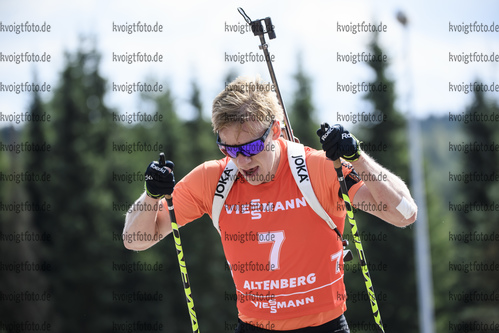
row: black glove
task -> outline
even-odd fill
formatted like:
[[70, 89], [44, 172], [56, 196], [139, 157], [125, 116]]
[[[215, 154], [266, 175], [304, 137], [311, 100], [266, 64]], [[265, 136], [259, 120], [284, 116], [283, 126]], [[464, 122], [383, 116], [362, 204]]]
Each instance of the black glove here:
[[355, 161], [359, 158], [361, 153], [360, 142], [351, 134], [340, 125], [338, 124], [331, 127], [326, 123], [322, 123], [320, 129], [317, 130], [317, 135], [319, 136], [322, 147], [328, 158], [334, 161], [341, 157], [347, 161], [351, 162]]
[[166, 195], [171, 195], [175, 184], [174, 173], [173, 175], [174, 163], [171, 161], [164, 161], [164, 154], [162, 157], [160, 154], [160, 162], [154, 161], [150, 163], [145, 172], [145, 182], [144, 187], [147, 195], [153, 198], [157, 199], [162, 198]]

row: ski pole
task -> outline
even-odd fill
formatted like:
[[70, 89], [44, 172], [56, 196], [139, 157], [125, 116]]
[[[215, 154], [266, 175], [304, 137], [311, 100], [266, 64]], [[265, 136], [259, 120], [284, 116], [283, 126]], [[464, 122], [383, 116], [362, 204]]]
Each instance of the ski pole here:
[[[259, 36], [261, 44], [259, 47], [262, 51], [263, 50], [269, 72], [273, 84], [275, 88], [276, 94], [279, 102], [283, 110], [284, 116], [284, 135], [285, 139], [295, 142], [294, 138], [293, 133], [288, 115], [285, 108], [275, 74], [268, 50], [268, 45], [265, 41], [264, 33], [268, 33], [270, 39], [276, 38], [275, 32], [270, 17], [263, 19], [258, 19], [253, 21], [249, 18], [241, 7], [238, 8], [239, 13], [243, 16], [246, 22], [250, 25], [255, 36]], [[265, 23], [266, 30], [264, 30], [262, 22], [263, 20]]]
[[[373, 286], [367, 264], [366, 258], [358, 231], [357, 223], [355, 221], [350, 199], [349, 199], [347, 186], [343, 175], [342, 166], [340, 159], [333, 161], [334, 166], [339, 182], [343, 200], [344, 200], [347, 213], [347, 217], [349, 221], [353, 238], [357, 252], [358, 253], [365, 284], [370, 299], [371, 307], [375, 321], [378, 326], [378, 332], [385, 333]], [[325, 130], [324, 125], [321, 125], [323, 131]]]
[[[165, 197], [168, 207], [175, 244], [179, 266], [186, 299], [191, 322], [192, 328], [192, 333], [198, 333], [200, 332], [198, 324], [197, 317], [194, 306], [190, 284], [187, 272], [186, 264], [184, 258], [183, 250], [180, 237], [179, 228], [176, 220], [173, 203], [171, 195], [165, 195]], [[166, 166], [166, 161], [164, 153], [160, 153], [159, 164], [161, 166]]]

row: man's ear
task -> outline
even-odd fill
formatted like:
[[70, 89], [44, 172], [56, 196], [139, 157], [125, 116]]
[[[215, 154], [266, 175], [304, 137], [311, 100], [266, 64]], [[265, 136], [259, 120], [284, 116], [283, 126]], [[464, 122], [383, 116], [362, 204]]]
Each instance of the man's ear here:
[[280, 122], [279, 120], [275, 120], [273, 125], [272, 128], [272, 138], [273, 140], [277, 140], [281, 135], [281, 127]]

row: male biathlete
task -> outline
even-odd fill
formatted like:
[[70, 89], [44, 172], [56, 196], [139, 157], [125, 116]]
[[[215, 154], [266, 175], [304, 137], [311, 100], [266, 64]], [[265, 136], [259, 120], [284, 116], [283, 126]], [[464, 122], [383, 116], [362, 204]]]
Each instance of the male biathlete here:
[[[139, 232], [155, 236], [152, 241], [124, 242], [126, 248], [139, 251], [149, 248], [172, 231], [164, 196], [172, 194], [178, 226], [182, 226], [208, 213], [220, 234], [224, 252], [232, 273], [238, 298], [238, 326], [235, 333], [280, 331], [299, 332], [350, 332], [343, 313], [346, 309], [346, 294], [343, 278], [343, 248], [341, 239], [329, 224], [315, 212], [302, 192], [302, 183], [310, 182], [316, 197], [342, 235], [346, 212], [333, 162], [341, 157], [349, 196], [354, 207], [369, 207], [368, 212], [397, 227], [404, 227], [416, 221], [417, 208], [407, 187], [402, 180], [361, 151], [358, 140], [341, 126], [323, 126], [317, 132], [324, 151], [304, 147], [304, 158], [298, 159], [287, 151], [294, 144], [281, 138], [282, 110], [273, 91], [258, 78], [236, 78], [213, 101], [212, 124], [220, 150], [226, 155], [223, 159], [208, 161], [198, 166], [176, 184], [173, 175], [173, 163], [169, 161], [164, 166], [155, 161], [150, 163], [146, 171], [145, 191], [136, 202], [165, 207], [156, 211], [139, 210], [140, 205], [133, 205], [126, 218], [123, 234]], [[387, 176], [381, 181], [376, 180], [379, 173]], [[304, 174], [303, 161], [308, 169]], [[296, 179], [292, 167], [298, 175]]]

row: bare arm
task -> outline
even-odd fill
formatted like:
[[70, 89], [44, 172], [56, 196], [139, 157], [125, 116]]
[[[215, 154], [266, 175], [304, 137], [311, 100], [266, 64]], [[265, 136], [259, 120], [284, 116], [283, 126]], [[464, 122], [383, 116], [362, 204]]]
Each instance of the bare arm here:
[[123, 232], [124, 246], [128, 249], [138, 251], [144, 250], [149, 248], [158, 242], [172, 232], [171, 223], [167, 207], [164, 200], [154, 199], [148, 196], [144, 192], [132, 206], [126, 215], [125, 224]]
[[[399, 227], [404, 227], [414, 222], [417, 217], [417, 207], [405, 183], [397, 176], [379, 164], [364, 152], [363, 152], [357, 161], [351, 162], [356, 171], [364, 181], [364, 184], [357, 192], [352, 203], [356, 207], [380, 218], [387, 222]], [[402, 214], [404, 212], [406, 216]]]

